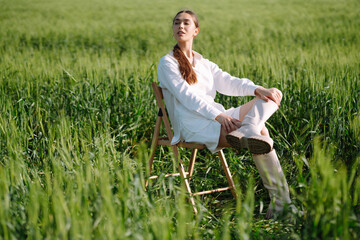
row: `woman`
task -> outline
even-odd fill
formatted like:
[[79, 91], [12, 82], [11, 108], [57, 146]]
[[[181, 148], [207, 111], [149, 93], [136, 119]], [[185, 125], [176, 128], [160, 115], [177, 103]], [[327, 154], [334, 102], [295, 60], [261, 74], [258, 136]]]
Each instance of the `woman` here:
[[[273, 143], [265, 126], [266, 120], [277, 110], [282, 98], [282, 93], [276, 88], [267, 89], [257, 85], [245, 78], [236, 78], [223, 71], [215, 64], [204, 58], [198, 53], [192, 50], [194, 38], [199, 34], [199, 25], [197, 17], [192, 11], [184, 10], [177, 13], [173, 20], [173, 35], [177, 42], [173, 50], [168, 54], [161, 58], [158, 67], [158, 77], [174, 132], [172, 144], [182, 141], [193, 142], [205, 144], [210, 151], [215, 152], [222, 148], [232, 146], [237, 149], [248, 148], [251, 153], [258, 169], [264, 185], [268, 190], [272, 201], [265, 217], [271, 218], [273, 214], [282, 212], [285, 205], [290, 203], [288, 186], [275, 151], [272, 147]], [[226, 110], [221, 104], [214, 102], [216, 92], [232, 96], [256, 96], [253, 100], [239, 107]]]

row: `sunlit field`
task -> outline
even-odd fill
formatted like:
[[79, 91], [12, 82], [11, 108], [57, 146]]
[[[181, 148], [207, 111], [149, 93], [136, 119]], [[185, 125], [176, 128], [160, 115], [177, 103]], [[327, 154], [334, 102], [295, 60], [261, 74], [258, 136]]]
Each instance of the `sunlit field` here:
[[[0, 1], [0, 239], [360, 239], [360, 103], [360, 2], [356, 0], [291, 1], [287, 0], [211, 0], [207, 1], [123, 0], [32, 0]], [[195, 198], [199, 213], [195, 216], [179, 178], [161, 178], [151, 182], [147, 191], [144, 190], [148, 170], [147, 165], [157, 109], [150, 82], [157, 81], [156, 69], [159, 59], [170, 51], [175, 43], [172, 37], [172, 19], [178, 10], [188, 7], [197, 13], [200, 21], [200, 33], [194, 44], [194, 49], [232, 75], [249, 78], [257, 84], [281, 89], [284, 95], [280, 110], [270, 118], [267, 124], [289, 184], [294, 205], [305, 214], [286, 215], [275, 220], [264, 220], [269, 198], [249, 153], [245, 151], [224, 150], [240, 197], [236, 201], [228, 191]], [[199, 155], [190, 187], [197, 191], [226, 186], [226, 179], [217, 156], [204, 149]], [[162, 176], [176, 168], [170, 148], [159, 148], [155, 160], [155, 173]], [[222, 96], [218, 94], [216, 99], [227, 108], [240, 105], [251, 99]], [[181, 155], [186, 164], [191, 153], [183, 149]]]

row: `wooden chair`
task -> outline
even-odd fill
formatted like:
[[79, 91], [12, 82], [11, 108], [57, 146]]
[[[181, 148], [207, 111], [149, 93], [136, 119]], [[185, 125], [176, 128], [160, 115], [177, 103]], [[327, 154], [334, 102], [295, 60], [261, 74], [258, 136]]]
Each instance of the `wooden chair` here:
[[[227, 187], [209, 190], [200, 192], [192, 193], [189, 182], [193, 174], [194, 166], [198, 150], [201, 150], [207, 147], [203, 144], [192, 143], [186, 142], [180, 142], [175, 145], [171, 145], [171, 139], [173, 138], [173, 134], [164, 104], [163, 99], [162, 89], [158, 86], [156, 82], [152, 82], [152, 87], [155, 94], [157, 104], [159, 108], [154, 132], [152, 141], [151, 154], [149, 162], [149, 174], [150, 176], [146, 182], [146, 188], [149, 180], [158, 178], [160, 176], [151, 176], [151, 172], [154, 158], [157, 146], [168, 146], [172, 148], [174, 155], [175, 159], [178, 163], [178, 169], [179, 173], [170, 174], [166, 174], [165, 177], [174, 176], [180, 176], [183, 180], [185, 184], [186, 190], [188, 192], [190, 201], [196, 215], [197, 211], [193, 196], [200, 195], [229, 190], [231, 190], [233, 196], [236, 198], [235, 188], [233, 180], [230, 172], [228, 166], [226, 159], [222, 150], [219, 151], [218, 154], [228, 182], [229, 186]], [[192, 149], [188, 169], [188, 171], [185, 171], [184, 165], [179, 155], [179, 147]], [[164, 123], [165, 129], [167, 136], [163, 137], [159, 137], [162, 122]]]

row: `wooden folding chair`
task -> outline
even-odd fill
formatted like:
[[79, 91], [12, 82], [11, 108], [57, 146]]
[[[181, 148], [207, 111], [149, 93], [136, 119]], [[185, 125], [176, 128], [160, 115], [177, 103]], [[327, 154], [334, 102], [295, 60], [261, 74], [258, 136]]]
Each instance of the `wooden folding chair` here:
[[[178, 163], [178, 169], [179, 173], [170, 174], [166, 174], [165, 177], [172, 176], [180, 176], [183, 180], [185, 184], [186, 190], [188, 192], [190, 201], [196, 215], [197, 211], [193, 196], [200, 195], [229, 190], [231, 190], [233, 196], [236, 198], [235, 188], [233, 180], [230, 172], [228, 166], [226, 159], [222, 150], [219, 151], [218, 154], [228, 182], [229, 186], [227, 187], [209, 190], [200, 192], [192, 193], [189, 183], [191, 177], [193, 173], [197, 152], [199, 150], [205, 149], [207, 147], [203, 144], [192, 143], [186, 142], [180, 142], [175, 145], [171, 145], [171, 141], [173, 137], [173, 135], [170, 124], [165, 107], [163, 102], [163, 98], [162, 89], [158, 86], [156, 82], [152, 82], [152, 87], [155, 94], [157, 104], [159, 108], [154, 132], [152, 141], [151, 154], [149, 162], [149, 174], [150, 176], [146, 182], [146, 188], [148, 185], [148, 180], [157, 178], [160, 176], [151, 176], [151, 172], [154, 158], [157, 146], [170, 146], [173, 151], [175, 159]], [[192, 149], [189, 165], [188, 167], [188, 171], [185, 171], [183, 162], [179, 156], [179, 147]], [[167, 136], [163, 137], [159, 137], [162, 122], [164, 123], [165, 129]]]

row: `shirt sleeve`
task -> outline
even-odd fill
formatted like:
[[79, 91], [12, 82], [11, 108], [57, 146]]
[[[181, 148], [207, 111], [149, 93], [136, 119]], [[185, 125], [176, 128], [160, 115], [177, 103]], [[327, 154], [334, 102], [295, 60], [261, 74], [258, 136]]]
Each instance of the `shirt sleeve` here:
[[246, 78], [239, 78], [231, 76], [229, 73], [223, 71], [214, 63], [210, 61], [209, 60], [210, 67], [213, 75], [215, 87], [216, 91], [217, 91], [225, 95], [234, 96], [254, 96], [255, 94], [255, 89], [260, 86], [254, 84], [252, 81]]
[[222, 112], [210, 104], [209, 104], [207, 100], [203, 98], [195, 91], [190, 86], [182, 77], [177, 63], [166, 59], [162, 58], [159, 63], [157, 72], [159, 81], [162, 87], [164, 87], [170, 91], [175, 97], [178, 101], [182, 103], [185, 107], [191, 111], [194, 111], [202, 115], [206, 118], [213, 120]]

